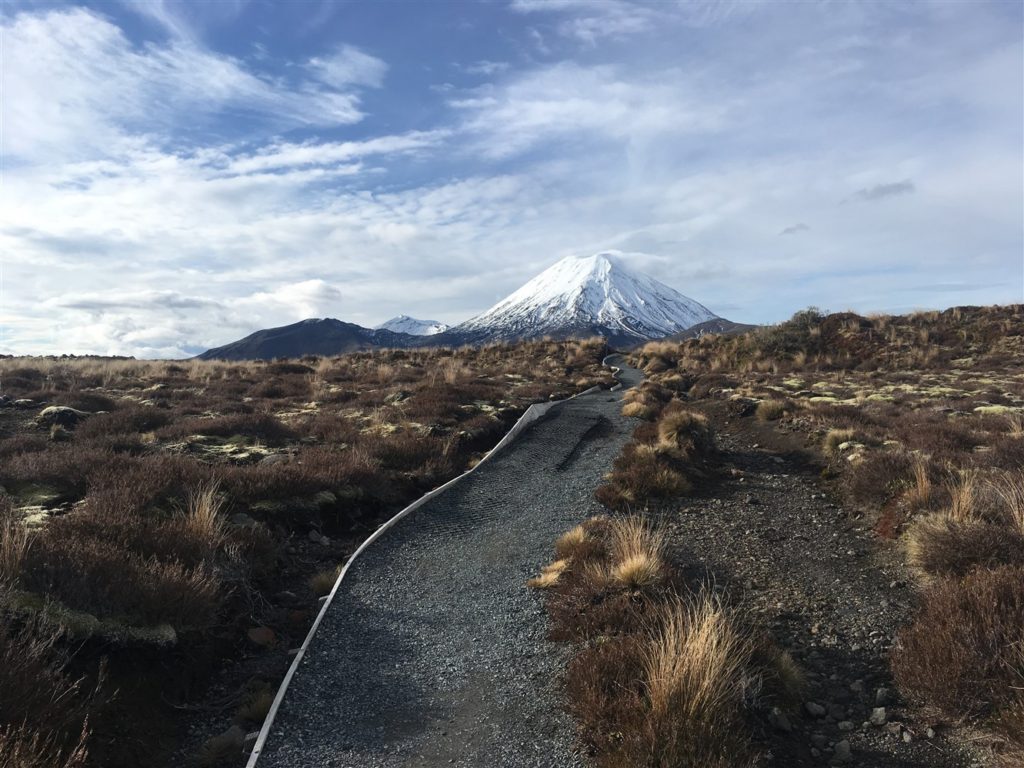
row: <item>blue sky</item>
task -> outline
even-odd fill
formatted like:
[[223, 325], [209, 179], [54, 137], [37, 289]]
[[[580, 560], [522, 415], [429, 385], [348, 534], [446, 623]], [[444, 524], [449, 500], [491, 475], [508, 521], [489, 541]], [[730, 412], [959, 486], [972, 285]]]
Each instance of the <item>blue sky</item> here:
[[536, 0], [477, 2], [111, 2], [82, 4], [4, 0], [0, 19], [3, 182], [0, 197], [0, 353], [98, 353], [183, 357], [259, 329], [319, 315], [373, 325], [401, 313], [455, 323], [483, 310], [560, 257], [618, 248], [638, 267], [732, 320], [771, 323], [807, 305], [870, 312], [1024, 300], [1024, 162], [1021, 2], [663, 2]]

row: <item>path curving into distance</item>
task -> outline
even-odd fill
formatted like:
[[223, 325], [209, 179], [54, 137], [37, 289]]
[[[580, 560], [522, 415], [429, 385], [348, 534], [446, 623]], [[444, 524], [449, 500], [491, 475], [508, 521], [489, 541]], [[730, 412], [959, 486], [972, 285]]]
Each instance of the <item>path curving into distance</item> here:
[[[584, 765], [574, 752], [574, 733], [559, 687], [569, 648], [549, 642], [542, 599], [524, 585], [550, 559], [554, 540], [564, 531], [600, 510], [592, 494], [637, 424], [621, 415], [621, 392], [598, 391], [556, 405], [488, 461], [396, 523], [352, 561], [322, 619], [250, 764], [263, 768], [377, 768], [457, 766], [480, 768], [570, 768]], [[627, 388], [642, 379], [639, 371], [625, 367], [620, 355], [605, 361], [621, 368], [617, 376]]]

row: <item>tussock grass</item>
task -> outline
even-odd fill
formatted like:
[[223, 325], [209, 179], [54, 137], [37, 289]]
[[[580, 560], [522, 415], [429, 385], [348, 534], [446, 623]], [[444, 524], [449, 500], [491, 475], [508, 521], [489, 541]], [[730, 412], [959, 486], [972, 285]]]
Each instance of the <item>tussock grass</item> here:
[[650, 742], [650, 751], [658, 764], [668, 766], [737, 766], [753, 764], [748, 732], [741, 718], [749, 685], [748, 670], [754, 647], [749, 635], [742, 630], [716, 598], [703, 592], [688, 601], [672, 601], [662, 609], [662, 617], [643, 653], [643, 671], [648, 703], [645, 726]]
[[696, 485], [710, 479], [711, 465], [717, 454], [713, 435], [706, 417], [697, 412], [683, 408], [678, 402], [668, 402], [661, 407], [653, 425], [643, 425], [636, 430], [632, 441], [627, 444], [613, 465], [613, 471], [595, 493], [597, 500], [611, 509], [622, 511], [645, 506], [653, 501], [691, 493]]
[[848, 442], [853, 441], [856, 433], [851, 429], [830, 429], [824, 438], [822, 447], [824, 452], [828, 455], [833, 455], [837, 453], [841, 444]]
[[0, 587], [17, 585], [30, 543], [29, 533], [23, 524], [0, 514]]
[[328, 595], [333, 589], [343, 566], [339, 565], [332, 568], [319, 571], [309, 578], [309, 586], [313, 593], [318, 597], [322, 597]]
[[767, 399], [758, 403], [755, 413], [758, 419], [762, 421], [776, 421], [783, 417], [789, 407], [789, 403], [785, 400], [773, 399]]
[[[609, 768], [647, 768], [651, 766], [753, 766], [756, 755], [750, 744], [758, 708], [768, 703], [788, 708], [802, 701], [803, 677], [791, 658], [764, 635], [751, 629], [744, 618], [703, 587], [691, 592], [667, 558], [665, 531], [641, 516], [592, 518], [573, 530], [571, 538], [575, 545], [569, 560], [558, 560], [533, 585], [544, 588], [554, 638], [579, 642], [565, 677], [569, 708], [579, 723], [583, 740], [595, 751], [597, 764]], [[593, 545], [578, 546], [581, 539]]]

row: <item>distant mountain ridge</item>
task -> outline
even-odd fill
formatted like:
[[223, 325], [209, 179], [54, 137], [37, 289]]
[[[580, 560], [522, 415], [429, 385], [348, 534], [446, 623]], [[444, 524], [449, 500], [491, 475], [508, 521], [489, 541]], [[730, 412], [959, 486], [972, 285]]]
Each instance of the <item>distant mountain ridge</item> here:
[[307, 355], [333, 355], [365, 349], [411, 346], [417, 337], [382, 329], [370, 329], [331, 318], [304, 320], [290, 325], [258, 331], [234, 342], [208, 350], [197, 356], [201, 360], [237, 360], [286, 358]]
[[403, 333], [418, 336], [428, 336], [437, 334], [448, 330], [450, 325], [433, 320], [421, 320], [403, 314], [395, 317], [376, 327], [377, 330], [387, 330], [398, 333]]
[[373, 329], [330, 318], [306, 320], [286, 326], [258, 331], [234, 342], [200, 353], [199, 359], [244, 360], [339, 354], [363, 349], [474, 345], [493, 342], [553, 338], [605, 337], [612, 346], [632, 347], [651, 340], [730, 331], [743, 326], [721, 318], [699, 303], [651, 277], [628, 267], [619, 252], [603, 252], [588, 257], [566, 257], [484, 312], [452, 328], [437, 322], [400, 315]]

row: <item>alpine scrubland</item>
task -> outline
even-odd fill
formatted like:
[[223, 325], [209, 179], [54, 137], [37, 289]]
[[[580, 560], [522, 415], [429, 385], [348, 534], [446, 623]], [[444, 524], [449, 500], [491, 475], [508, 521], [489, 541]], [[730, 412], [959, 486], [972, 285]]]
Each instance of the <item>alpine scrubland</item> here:
[[90, 358], [0, 358], [0, 765], [28, 768], [238, 763], [245, 735], [259, 727], [289, 659], [317, 612], [317, 597], [331, 591], [339, 564], [368, 532], [408, 502], [472, 466], [532, 402], [565, 396], [612, 380], [600, 363], [607, 351], [603, 341], [496, 344], [474, 349], [389, 350], [271, 362], [160, 362]]
[[[691, 493], [714, 474], [704, 465], [710, 446], [694, 454], [693, 447], [706, 445], [699, 417], [675, 416], [692, 409], [710, 415], [731, 432], [757, 435], [753, 448], [780, 464], [794, 460], [818, 473], [817, 484], [851, 522], [843, 531], [864, 528], [872, 547], [848, 555], [880, 559], [897, 556], [913, 576], [915, 605], [883, 656], [905, 702], [938, 727], [975, 727], [994, 764], [1019, 765], [1024, 747], [1024, 484], [1024, 305], [957, 308], [899, 316], [865, 316], [805, 310], [783, 324], [733, 336], [711, 335], [682, 342], [653, 342], [637, 350], [631, 359], [649, 378], [630, 398], [624, 412], [645, 419], [597, 497], [615, 510], [650, 505], [671, 515], [671, 500]], [[670, 436], [676, 419], [684, 423], [686, 450], [681, 454]], [[653, 758], [657, 765], [700, 765], [696, 761]], [[903, 730], [907, 742], [922, 734], [909, 722]], [[832, 759], [840, 765], [849, 751], [848, 742]], [[718, 474], [743, 473], [727, 461]], [[894, 595], [901, 589], [898, 579], [889, 586]]]

